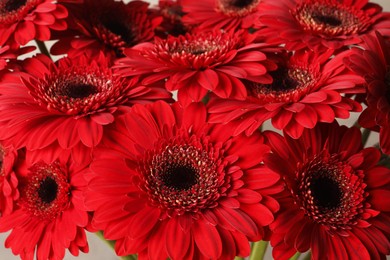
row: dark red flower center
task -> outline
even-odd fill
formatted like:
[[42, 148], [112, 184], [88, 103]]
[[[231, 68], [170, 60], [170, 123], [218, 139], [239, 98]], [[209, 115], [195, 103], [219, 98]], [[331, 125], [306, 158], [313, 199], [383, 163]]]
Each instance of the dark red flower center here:
[[308, 217], [309, 217], [315, 222], [330, 227], [334, 230], [347, 228], [352, 225], [355, 225], [364, 206], [364, 202], [367, 195], [364, 189], [367, 185], [363, 182], [363, 178], [346, 163], [338, 160], [336, 155], [330, 155], [324, 150], [321, 154], [311, 160], [307, 161], [304, 165], [300, 166], [297, 172], [297, 186], [292, 188], [292, 192]]
[[196, 70], [201, 69], [205, 69], [216, 64], [223, 61], [227, 53], [240, 47], [240, 39], [225, 34], [217, 35], [209, 34], [200, 35], [193, 37], [187, 34], [186, 36], [180, 36], [177, 38], [169, 38], [166, 40], [156, 43], [156, 49], [154, 50], [160, 57], [160, 59], [165, 61], [167, 58], [167, 54], [171, 56], [171, 62], [179, 64]]
[[219, 0], [219, 5], [218, 5], [221, 12], [227, 15], [232, 16], [244, 16], [254, 11], [258, 5], [260, 1], [261, 0]]
[[165, 170], [161, 175], [161, 179], [164, 184], [168, 188], [176, 190], [187, 190], [189, 189], [197, 183], [199, 177], [197, 171], [193, 166], [189, 165], [167, 165], [167, 166]]
[[124, 79], [114, 77], [108, 69], [107, 70], [82, 66], [74, 66], [49, 75], [42, 79], [27, 85], [31, 94], [37, 102], [50, 111], [63, 113], [69, 115], [85, 116], [122, 103], [126, 102], [126, 93], [131, 86], [129, 82]]
[[217, 169], [217, 164], [210, 153], [200, 147], [196, 147], [188, 144], [166, 144], [159, 149], [150, 152], [145, 158], [141, 167], [141, 172], [143, 172], [143, 181], [141, 181], [141, 187], [149, 196], [151, 203], [155, 206], [166, 210], [171, 217], [174, 214], [182, 214], [186, 212], [197, 212], [201, 209], [211, 207], [223, 193], [219, 191], [219, 187], [225, 182], [221, 180], [220, 174]]
[[56, 182], [53, 178], [49, 177], [47, 177], [39, 184], [38, 193], [38, 195], [42, 202], [45, 203], [49, 204], [56, 199], [58, 190], [58, 186]]
[[317, 81], [316, 82], [316, 77], [313, 73], [308, 70], [304, 68], [295, 67], [291, 68], [281, 66], [275, 71], [268, 72], [273, 77], [273, 82], [270, 84], [263, 84], [252, 82], [247, 82], [246, 85], [248, 90], [252, 95], [265, 102], [274, 102], [297, 101], [301, 96], [310, 91]]
[[1, 0], [0, 3], [0, 27], [9, 25], [18, 21], [23, 20], [28, 13], [34, 8], [35, 8], [37, 4], [41, 2], [43, 0]]
[[310, 192], [311, 191], [312, 195], [315, 200], [315, 204], [320, 208], [328, 209], [337, 208], [340, 204], [342, 200], [342, 191], [340, 187], [338, 182], [331, 178], [325, 173], [314, 173], [314, 177], [309, 187]]
[[292, 12], [292, 14], [305, 30], [311, 31], [326, 36], [348, 35], [355, 34], [363, 30], [367, 27], [368, 19], [364, 13], [353, 8], [354, 7], [345, 6], [339, 3], [311, 2], [304, 1], [298, 5]]
[[21, 7], [25, 5], [27, 2], [27, 0], [7, 0], [6, 2], [5, 0], [4, 10], [11, 12], [17, 10]]
[[80, 99], [88, 97], [91, 95], [98, 93], [98, 90], [96, 86], [89, 84], [85, 84], [81, 83], [77, 84], [71, 84], [71, 83], [67, 85], [64, 85], [62, 89], [58, 89], [58, 95], [76, 99]]
[[23, 183], [21, 192], [22, 196], [21, 201], [21, 205], [34, 216], [44, 220], [51, 220], [59, 215], [68, 207], [70, 200], [70, 186], [67, 175], [67, 171], [61, 166], [59, 162], [55, 162], [51, 164], [41, 162], [35, 164], [29, 168], [29, 172]]
[[128, 21], [128, 19], [119, 19], [111, 16], [108, 18], [103, 16], [100, 20], [101, 25], [99, 34], [101, 38], [106, 45], [110, 46], [115, 49], [125, 47], [131, 46], [135, 44], [135, 33], [134, 29]]

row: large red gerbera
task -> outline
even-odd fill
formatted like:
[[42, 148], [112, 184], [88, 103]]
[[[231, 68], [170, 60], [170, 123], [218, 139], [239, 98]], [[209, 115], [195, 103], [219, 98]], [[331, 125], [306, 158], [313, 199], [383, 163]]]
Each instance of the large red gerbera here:
[[281, 204], [281, 209], [277, 215], [275, 221], [270, 227], [273, 232], [270, 243], [274, 246], [273, 253], [274, 258], [280, 260], [289, 259], [296, 251], [304, 252], [311, 248], [313, 259], [385, 259], [385, 255], [390, 254], [390, 169], [376, 165], [380, 158], [380, 152], [374, 148], [362, 149], [360, 130], [356, 128], [341, 127], [335, 124], [322, 124], [312, 130], [305, 130], [301, 138], [295, 140], [289, 137], [283, 137], [273, 132], [265, 132], [266, 137], [273, 152], [265, 156], [265, 165], [283, 176], [288, 190], [285, 195], [278, 200]]
[[364, 76], [367, 83], [367, 97], [366, 99], [368, 107], [363, 111], [359, 118], [359, 124], [366, 128], [374, 128], [379, 127], [380, 135], [380, 147], [384, 153], [390, 154], [390, 44], [386, 44], [384, 38], [378, 33], [363, 37], [365, 50], [357, 48], [353, 50], [357, 53], [350, 56], [348, 60], [349, 67], [353, 69], [357, 74]]
[[281, 42], [285, 44], [286, 49], [295, 50], [307, 47], [317, 50], [320, 49], [338, 49], [346, 45], [357, 44], [361, 42], [361, 36], [373, 30], [377, 30], [390, 37], [390, 14], [382, 12], [382, 8], [378, 4], [372, 3], [368, 3], [368, 0], [282, 0], [278, 1], [270, 0], [264, 0], [260, 2], [261, 15], [260, 20], [261, 24], [266, 26], [270, 29], [272, 33], [277, 35]]
[[103, 134], [104, 126], [112, 123], [117, 115], [135, 103], [143, 103], [163, 99], [170, 99], [171, 95], [164, 88], [151, 86], [147, 87], [139, 85], [136, 78], [120, 78], [114, 75], [107, 65], [107, 60], [102, 55], [99, 59], [91, 61], [83, 57], [76, 60], [65, 58], [55, 64], [44, 55], [26, 60], [24, 67], [25, 73], [10, 73], [4, 76], [0, 83], [0, 138], [5, 139], [12, 143], [17, 149], [25, 146], [30, 150], [43, 148], [58, 142], [59, 146], [64, 149], [75, 149], [72, 151], [78, 153], [77, 159], [87, 159], [88, 154], [85, 149], [95, 147], [100, 141]]
[[157, 102], [146, 106], [138, 105], [133, 106], [131, 111], [110, 127], [110, 132], [96, 150], [95, 159], [92, 163], [86, 199], [87, 207], [94, 211], [93, 227], [104, 230], [105, 239], [116, 240], [115, 248], [118, 255], [139, 253], [140, 259], [226, 259], [233, 259], [235, 255], [246, 256], [250, 253], [249, 241], [260, 240], [264, 235], [263, 227], [273, 222], [273, 214], [278, 208], [278, 203], [272, 196], [282, 190], [278, 175], [268, 170], [261, 164], [263, 155], [269, 151], [260, 134], [255, 134], [250, 137], [242, 136], [232, 137], [227, 129], [219, 125], [209, 125], [206, 121], [206, 109], [202, 103], [192, 103], [185, 109], [180, 108], [177, 103], [171, 107], [163, 102]]
[[83, 4], [63, 4], [69, 9], [69, 19], [70, 29], [74, 30], [74, 36], [62, 38], [59, 34], [60, 41], [55, 44], [50, 51], [54, 54], [62, 54], [66, 53], [69, 57], [74, 57], [85, 54], [90, 57], [97, 57], [102, 50], [106, 55], [110, 55], [114, 58], [123, 56], [123, 49], [144, 42], [153, 40], [154, 34], [154, 30], [162, 21], [161, 17], [150, 16], [148, 8], [149, 3], [141, 1], [132, 1], [126, 4], [121, 1], [107, 0], [84, 0]]
[[243, 28], [247, 29], [253, 27], [256, 23], [260, 15], [259, 8], [260, 0], [199, 0], [195, 1], [189, 0], [182, 0], [183, 11], [187, 14], [183, 17], [183, 22], [188, 25], [195, 26], [200, 30], [213, 30], [218, 29], [231, 30], [235, 30]]
[[245, 99], [247, 92], [244, 85], [239, 79], [246, 79], [265, 84], [272, 82], [268, 71], [276, 68], [275, 64], [269, 61], [264, 53], [268, 51], [269, 46], [263, 43], [254, 43], [255, 36], [243, 32], [229, 33], [217, 31], [205, 34], [186, 34], [185, 36], [173, 37], [166, 39], [156, 39], [154, 44], [150, 43], [141, 44], [125, 51], [127, 57], [119, 60], [117, 67], [123, 76], [143, 75], [143, 83], [148, 84], [166, 78], [166, 88], [171, 91], [178, 90], [178, 98], [181, 103], [186, 104], [199, 101], [210, 91], [223, 98]]
[[341, 53], [333, 57], [333, 52], [329, 51], [321, 54], [310, 51], [299, 51], [292, 53], [279, 55], [277, 59], [278, 69], [270, 73], [274, 80], [271, 84], [260, 84], [248, 81], [245, 83], [249, 93], [247, 99], [243, 101], [212, 98], [209, 104], [210, 121], [218, 123], [231, 123], [231, 127], [235, 129], [235, 135], [245, 131], [249, 135], [259, 128], [264, 121], [271, 118], [273, 126], [277, 129], [282, 129], [290, 136], [297, 139], [305, 128], [312, 128], [319, 122], [331, 122], [338, 118], [349, 118], [349, 111], [361, 111], [361, 105], [353, 99], [343, 96], [343, 93], [364, 93], [363, 79], [346, 68], [343, 62], [344, 57], [349, 56], [349, 52]]
[[[2, 0], [0, 3], [0, 45], [7, 41], [7, 39], [20, 45], [25, 45], [31, 40], [35, 39], [43, 41], [50, 39], [50, 30], [65, 30], [67, 27], [65, 20], [68, 14], [66, 8], [60, 4], [54, 3], [54, 0]], [[66, 2], [70, 0], [62, 0]]]
[[4, 232], [11, 231], [5, 243], [6, 247], [11, 248], [13, 253], [20, 256], [23, 260], [43, 259], [51, 260], [64, 259], [65, 249], [67, 249], [74, 255], [78, 255], [79, 251], [88, 252], [88, 246], [84, 229], [89, 224], [89, 216], [85, 208], [83, 201], [83, 193], [86, 183], [83, 176], [87, 167], [72, 163], [69, 156], [61, 156], [51, 163], [47, 163], [42, 161], [31, 164], [26, 162], [16, 169], [17, 178], [19, 182], [18, 189], [20, 196], [16, 203], [15, 208], [11, 214], [0, 217], [0, 232]]

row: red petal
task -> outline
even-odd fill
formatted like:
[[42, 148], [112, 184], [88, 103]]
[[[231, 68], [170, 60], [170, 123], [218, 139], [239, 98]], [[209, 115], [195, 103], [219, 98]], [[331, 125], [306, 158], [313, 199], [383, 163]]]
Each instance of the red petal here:
[[[184, 232], [179, 224], [179, 222], [175, 218], [170, 220], [167, 224], [166, 233], [166, 249], [170, 258], [173, 259], [183, 259], [188, 250], [188, 248], [190, 244], [191, 233], [190, 232], [186, 233]], [[186, 216], [182, 216], [178, 218], [184, 217], [188, 217]]]
[[146, 207], [140, 211], [134, 216], [129, 224], [130, 225], [129, 229], [132, 231], [130, 235], [133, 238], [138, 238], [144, 236], [155, 227], [156, 224], [159, 220], [160, 215], [160, 211], [158, 209], [154, 209], [149, 207]]
[[203, 255], [209, 258], [213, 259], [217, 259], [221, 256], [222, 252], [222, 243], [221, 238], [216, 228], [209, 224], [203, 222], [199, 220], [195, 222], [192, 231], [196, 244]]

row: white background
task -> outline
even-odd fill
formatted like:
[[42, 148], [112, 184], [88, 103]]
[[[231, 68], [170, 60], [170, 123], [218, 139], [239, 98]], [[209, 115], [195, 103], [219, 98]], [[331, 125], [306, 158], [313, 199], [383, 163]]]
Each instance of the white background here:
[[[82, 254], [77, 257], [75, 257], [69, 254], [66, 255], [65, 260], [117, 260], [119, 259], [108, 246], [95, 235], [91, 233], [88, 234], [88, 239], [90, 247], [90, 253], [86, 254]], [[4, 246], [4, 242], [8, 233], [4, 234], [0, 234], [0, 260], [16, 260], [20, 258], [13, 255], [10, 249], [6, 249]], [[374, 0], [370, 2], [378, 3], [382, 5], [386, 11], [390, 11], [390, 0]], [[273, 259], [270, 255], [269, 249], [267, 253], [266, 259]], [[153, 4], [157, 3], [157, 0], [153, 0], [149, 1], [145, 0]], [[356, 114], [351, 116], [356, 120]], [[124, 0], [128, 3], [129, 1]], [[390, 259], [390, 257], [387, 258]]]

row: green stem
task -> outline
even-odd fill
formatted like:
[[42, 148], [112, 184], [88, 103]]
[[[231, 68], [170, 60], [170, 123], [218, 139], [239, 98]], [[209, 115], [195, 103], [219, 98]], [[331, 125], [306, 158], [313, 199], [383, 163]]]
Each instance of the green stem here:
[[40, 50], [41, 53], [49, 57], [50, 59], [51, 57], [51, 56], [44, 42], [37, 40], [35, 40], [39, 50]]
[[250, 260], [263, 260], [268, 244], [268, 241], [259, 241], [255, 243], [254, 242], [252, 249], [251, 255], [250, 256]]
[[311, 260], [311, 255], [312, 255], [310, 250], [303, 259], [304, 260]]
[[238, 257], [238, 256], [233, 259], [235, 260], [244, 260], [246, 259], [242, 257]]
[[371, 130], [365, 128], [363, 131], [362, 136], [362, 141], [363, 147], [365, 147], [371, 132]]
[[296, 252], [298, 253], [294, 254], [294, 256], [293, 256], [288, 260], [296, 260], [300, 257], [301, 253], [300, 252]]
[[[109, 240], [107, 240], [105, 239], [102, 231], [99, 231], [95, 233], [98, 237], [113, 249], [115, 249], [115, 241]], [[137, 256], [135, 255], [129, 255], [127, 256], [121, 256], [120, 259], [125, 260], [137, 260]]]

